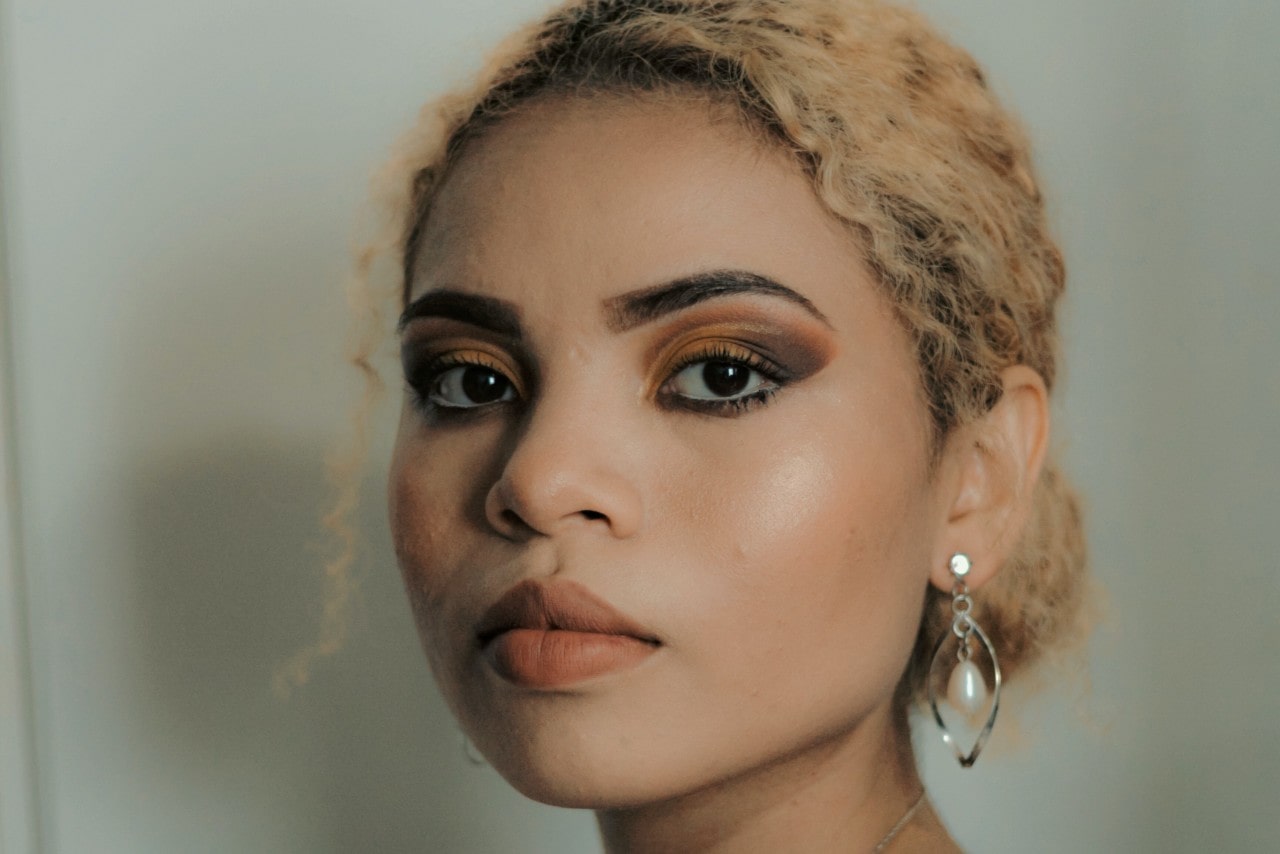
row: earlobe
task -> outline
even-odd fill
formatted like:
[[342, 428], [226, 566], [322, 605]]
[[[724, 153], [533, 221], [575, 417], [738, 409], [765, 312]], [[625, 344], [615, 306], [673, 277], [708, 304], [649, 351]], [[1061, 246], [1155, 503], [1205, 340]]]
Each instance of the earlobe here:
[[1049, 428], [1048, 395], [1043, 379], [1031, 368], [1017, 364], [1002, 371], [1003, 394], [997, 404], [978, 420], [959, 429], [948, 451], [951, 474], [949, 480], [951, 493], [943, 538], [931, 570], [930, 581], [941, 590], [950, 590], [952, 580], [948, 571], [950, 555], [959, 552], [968, 554], [974, 564], [968, 580], [970, 589], [978, 589], [998, 571], [1017, 544], [1029, 517], [1035, 488], [1047, 448]]

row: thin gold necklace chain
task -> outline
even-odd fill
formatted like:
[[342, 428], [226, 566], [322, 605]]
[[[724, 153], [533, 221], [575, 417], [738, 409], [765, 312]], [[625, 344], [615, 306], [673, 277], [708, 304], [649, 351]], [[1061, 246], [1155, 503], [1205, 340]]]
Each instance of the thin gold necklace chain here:
[[921, 794], [883, 838], [873, 847], [872, 854], [879, 854], [884, 851], [889, 844], [910, 821], [925, 801], [927, 792], [922, 790]]

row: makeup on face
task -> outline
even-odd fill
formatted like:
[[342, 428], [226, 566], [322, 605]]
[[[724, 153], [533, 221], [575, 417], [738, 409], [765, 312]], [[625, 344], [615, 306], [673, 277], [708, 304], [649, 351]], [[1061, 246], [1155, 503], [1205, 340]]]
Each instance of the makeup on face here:
[[[811, 301], [793, 289], [758, 274], [734, 269], [698, 273], [607, 299], [600, 308], [610, 334], [621, 336], [645, 327], [649, 342], [643, 349], [641, 369], [650, 375], [657, 402], [669, 410], [683, 408], [708, 414], [735, 415], [767, 402], [778, 391], [817, 372], [831, 356], [830, 323]], [[537, 371], [536, 360], [522, 337], [519, 307], [505, 300], [453, 290], [434, 289], [412, 301], [401, 316], [403, 373], [420, 409], [436, 419], [466, 413], [472, 418], [484, 407], [525, 402]], [[484, 340], [468, 342], [466, 331], [480, 332]], [[806, 316], [803, 323], [790, 319], [798, 306]]]
[[660, 645], [657, 637], [578, 583], [567, 581], [540, 581], [528, 579], [516, 584], [487, 609], [475, 632], [483, 656], [496, 673], [515, 686], [535, 690], [554, 690], [637, 665], [656, 651]]
[[928, 574], [935, 505], [928, 474], [928, 422], [910, 342], [874, 283], [848, 230], [820, 206], [805, 175], [781, 152], [761, 152], [758, 141], [689, 107], [608, 109], [565, 103], [500, 124], [461, 161], [432, 209], [400, 326], [405, 399], [388, 488], [397, 555], [429, 660], [446, 700], [476, 744], [523, 793], [555, 804], [586, 806], [672, 797], [769, 765], [850, 729], [888, 704], [913, 643]]
[[[666, 412], [732, 417], [768, 403], [781, 389], [816, 373], [831, 357], [830, 322], [804, 295], [761, 275], [735, 269], [695, 274], [609, 298], [600, 305], [606, 336], [632, 339], [629, 348], [640, 354], [636, 378], [651, 388], [653, 406]], [[504, 413], [519, 419], [519, 409], [531, 406], [539, 367], [522, 333], [520, 306], [507, 301], [460, 291], [435, 289], [415, 299], [401, 316], [404, 373], [416, 405], [429, 423], [440, 427]], [[485, 661], [497, 675], [519, 689], [556, 691], [641, 664], [661, 646], [656, 637], [581, 585], [573, 582], [544, 583], [526, 579], [502, 595], [485, 613], [475, 635]]]

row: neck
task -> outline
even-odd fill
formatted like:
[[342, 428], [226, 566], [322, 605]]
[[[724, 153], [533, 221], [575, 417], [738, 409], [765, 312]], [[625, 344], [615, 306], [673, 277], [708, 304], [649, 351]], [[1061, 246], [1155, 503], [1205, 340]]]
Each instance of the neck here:
[[[732, 852], [739, 854], [793, 850], [820, 852], [871, 852], [921, 795], [922, 787], [915, 766], [906, 720], [895, 721], [887, 708], [867, 718], [851, 730], [806, 747], [766, 765], [670, 800], [626, 809], [601, 811], [596, 815], [608, 854], [644, 854], [662, 851]], [[929, 827], [937, 824], [926, 808], [918, 814]], [[904, 831], [895, 841], [915, 835]]]

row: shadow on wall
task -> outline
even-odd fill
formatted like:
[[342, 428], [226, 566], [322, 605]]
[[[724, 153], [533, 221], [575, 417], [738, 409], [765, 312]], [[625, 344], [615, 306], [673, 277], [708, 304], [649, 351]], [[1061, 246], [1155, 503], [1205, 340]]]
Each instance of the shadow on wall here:
[[353, 633], [343, 652], [317, 666], [310, 683], [283, 700], [270, 687], [275, 667], [317, 635], [322, 590], [320, 509], [325, 495], [320, 449], [298, 447], [279, 437], [245, 438], [193, 449], [138, 470], [129, 506], [137, 545], [135, 615], [143, 623], [136, 660], [137, 743], [145, 746], [146, 773], [160, 775], [205, 818], [211, 850], [378, 852], [498, 850], [503, 841], [485, 838], [486, 817], [480, 813], [497, 775], [470, 767], [460, 750], [460, 735], [433, 687], [414, 632], [385, 530], [381, 484], [368, 484], [361, 523], [367, 543], [361, 566], [364, 597], [353, 613]]

